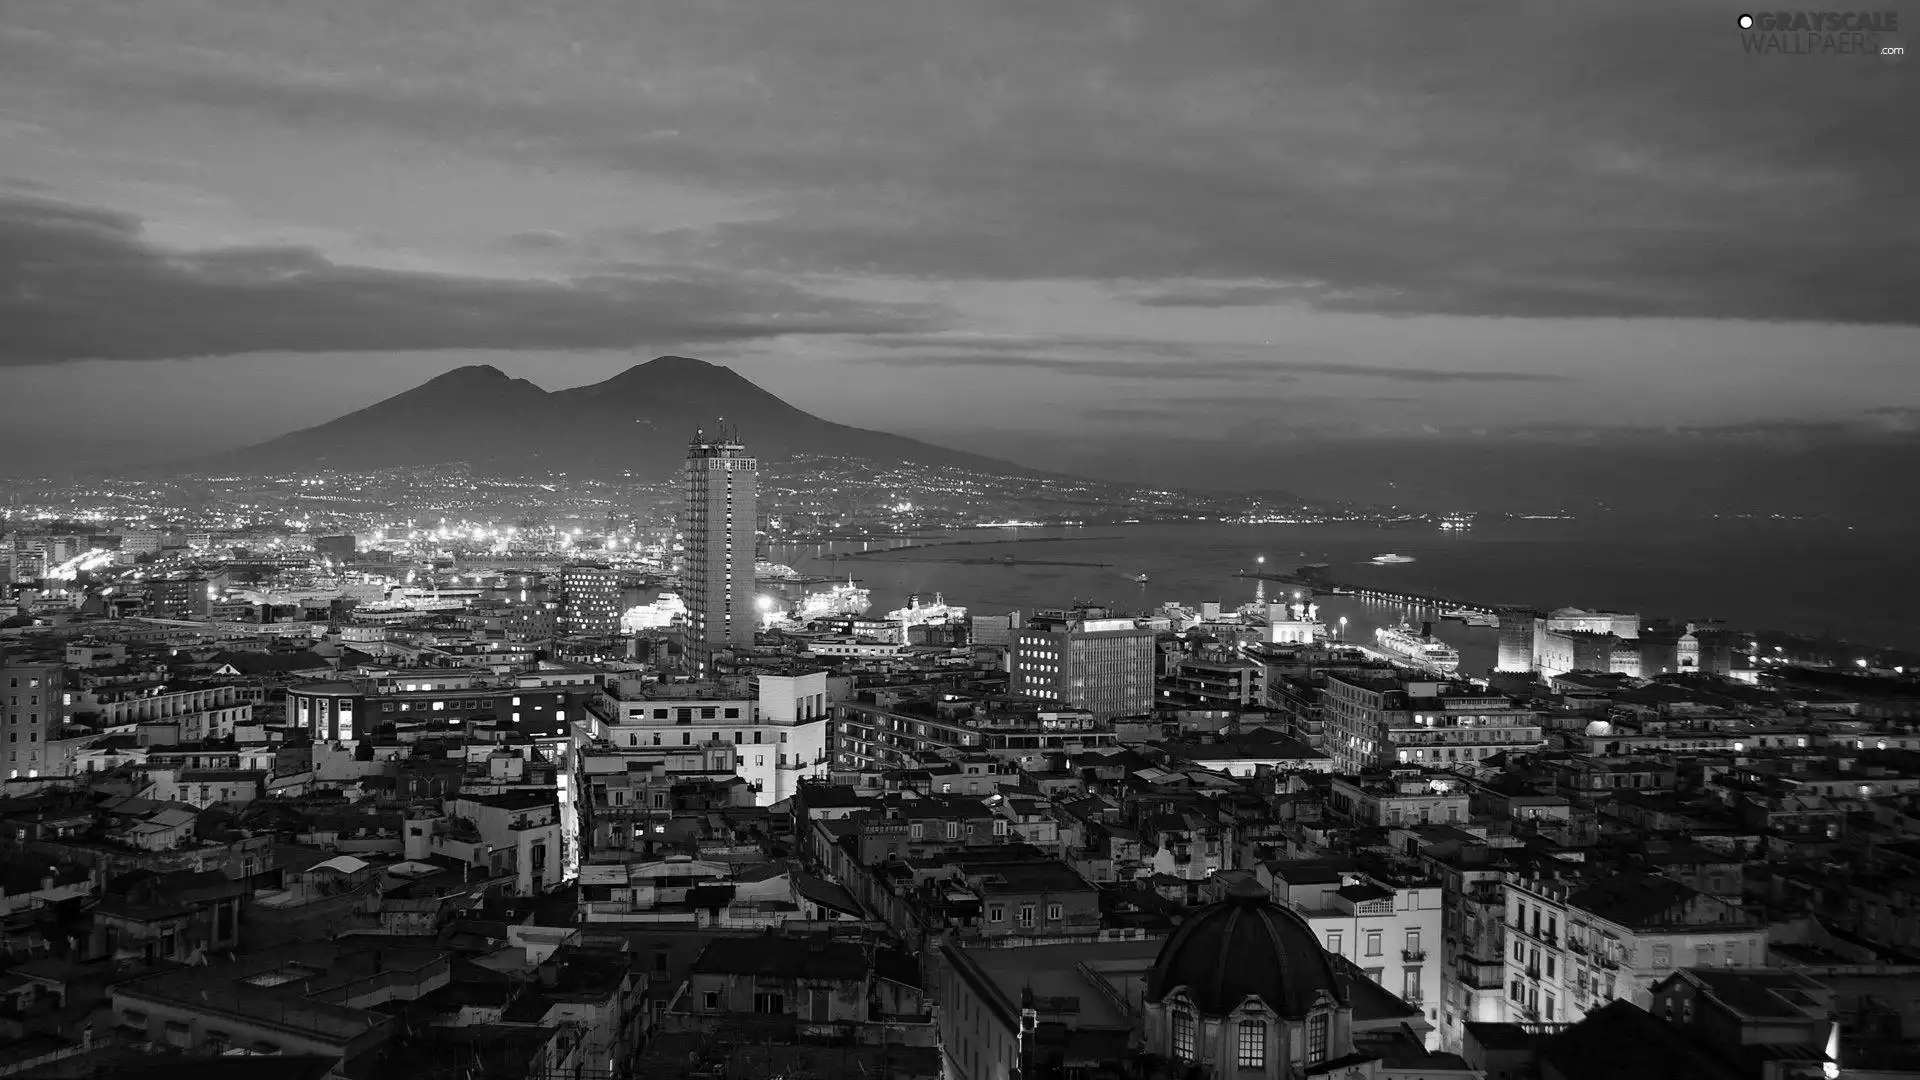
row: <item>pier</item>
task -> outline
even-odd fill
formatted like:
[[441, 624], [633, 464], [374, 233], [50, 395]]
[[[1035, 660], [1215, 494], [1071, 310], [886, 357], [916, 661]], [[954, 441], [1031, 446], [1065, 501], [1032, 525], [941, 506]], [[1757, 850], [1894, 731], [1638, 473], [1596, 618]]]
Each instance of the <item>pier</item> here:
[[1431, 595], [1388, 590], [1335, 582], [1326, 589], [1334, 595], [1349, 596], [1370, 601], [1419, 608], [1429, 608], [1438, 611], [1459, 610], [1494, 618], [1505, 613], [1531, 610], [1520, 606], [1502, 606], [1468, 603]]

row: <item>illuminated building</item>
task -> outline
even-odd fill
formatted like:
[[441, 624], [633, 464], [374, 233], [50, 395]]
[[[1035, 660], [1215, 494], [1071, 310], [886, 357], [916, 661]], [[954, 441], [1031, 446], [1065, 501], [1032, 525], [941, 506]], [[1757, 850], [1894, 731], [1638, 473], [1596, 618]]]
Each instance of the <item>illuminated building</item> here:
[[561, 575], [561, 626], [565, 633], [587, 635], [612, 635], [621, 631], [623, 589], [617, 571], [604, 567], [577, 565], [564, 568]]
[[1039, 612], [1013, 638], [1010, 660], [1011, 691], [1018, 696], [1037, 699], [1059, 707], [1085, 710], [1100, 719], [1150, 714], [1154, 710], [1156, 649], [1153, 631], [1140, 627], [1134, 619], [1097, 617], [1098, 608], [1077, 612]]
[[148, 612], [158, 618], [179, 620], [206, 619], [211, 611], [210, 585], [207, 579], [195, 577], [175, 580], [157, 580], [148, 583]]
[[704, 669], [714, 654], [734, 646], [751, 646], [758, 614], [755, 603], [755, 558], [757, 498], [757, 464], [741, 444], [731, 441], [708, 441], [698, 432], [688, 451], [682, 517], [684, 599], [688, 609], [687, 642], [694, 663]]
[[1536, 652], [1536, 639], [1543, 622], [1534, 613], [1523, 611], [1503, 611], [1498, 617], [1498, 652], [1495, 670], [1499, 672], [1520, 674], [1533, 672]]

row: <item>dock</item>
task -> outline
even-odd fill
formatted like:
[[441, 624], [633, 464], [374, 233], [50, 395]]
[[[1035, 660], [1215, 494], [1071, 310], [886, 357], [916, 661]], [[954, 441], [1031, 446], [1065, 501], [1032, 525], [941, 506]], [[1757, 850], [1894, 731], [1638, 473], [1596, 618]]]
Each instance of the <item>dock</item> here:
[[1432, 595], [1366, 587], [1343, 583], [1334, 583], [1327, 589], [1334, 595], [1349, 596], [1370, 601], [1419, 608], [1429, 608], [1438, 611], [1459, 610], [1496, 618], [1502, 614], [1527, 611], [1532, 609], [1515, 605], [1490, 605], [1465, 602]]

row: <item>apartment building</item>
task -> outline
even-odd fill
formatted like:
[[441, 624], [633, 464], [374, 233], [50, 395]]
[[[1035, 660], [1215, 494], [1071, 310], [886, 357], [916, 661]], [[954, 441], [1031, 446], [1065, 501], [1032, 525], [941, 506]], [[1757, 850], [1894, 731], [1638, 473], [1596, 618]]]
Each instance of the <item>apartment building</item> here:
[[733, 745], [737, 754], [738, 775], [752, 784], [758, 805], [770, 805], [792, 796], [804, 780], [825, 774], [828, 750], [829, 711], [825, 670], [793, 675], [757, 674], [752, 694], [743, 694], [716, 683], [669, 683], [622, 679], [593, 695], [587, 702], [587, 725], [594, 737], [617, 749], [686, 748], [716, 743]]
[[1766, 925], [1737, 905], [1696, 891], [1664, 876], [1642, 874], [1609, 876], [1586, 884], [1541, 880], [1510, 873], [1506, 882], [1510, 912], [1506, 933], [1507, 1021], [1569, 1023], [1614, 1000], [1625, 1000], [1648, 1009], [1653, 984], [1686, 967], [1765, 967], [1769, 934]]

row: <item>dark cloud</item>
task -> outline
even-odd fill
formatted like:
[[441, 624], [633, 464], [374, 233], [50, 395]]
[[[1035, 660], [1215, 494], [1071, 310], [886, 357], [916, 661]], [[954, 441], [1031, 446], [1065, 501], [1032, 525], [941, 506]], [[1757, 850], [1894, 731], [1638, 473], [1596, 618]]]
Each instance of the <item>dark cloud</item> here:
[[[1291, 303], [1337, 312], [1535, 317], [1678, 317], [1920, 324], [1920, 221], [1909, 197], [1920, 141], [1906, 138], [1916, 71], [1909, 58], [1745, 56], [1728, 8], [1715, 0], [1624, 0], [1603, 5], [1471, 6], [1381, 1], [1318, 8], [1308, 22], [1283, 3], [1124, 4], [1093, 0], [974, 7], [826, 0], [747, 15], [735, 4], [666, 3], [642, 22], [615, 8], [533, 3], [475, 18], [471, 32], [447, 34], [442, 16], [400, 21], [313, 4], [267, 3], [247, 27], [201, 25], [156, 2], [119, 11], [132, 41], [145, 29], [188, 37], [191, 49], [80, 47], [55, 34], [20, 40], [1, 59], [34, 79], [129, 107], [157, 103], [259, 115], [288, 128], [394, 132], [490, 155], [586, 165], [752, 199], [753, 220], [624, 235], [662, 258], [763, 272], [834, 272], [942, 280], [1082, 279], [1146, 290], [1143, 303], [1184, 306]], [[203, 44], [259, 26], [259, 39], [227, 56]], [[1248, 283], [1194, 289], [1192, 279]]]
[[1312, 286], [1260, 284], [1193, 284], [1170, 289], [1141, 293], [1127, 298], [1143, 306], [1213, 308], [1252, 306], [1268, 306], [1288, 302], [1312, 301], [1319, 293]]
[[244, 248], [188, 253], [163, 251], [141, 240], [138, 220], [113, 211], [25, 197], [0, 197], [0, 364], [20, 365], [84, 359], [158, 359], [278, 351], [306, 353], [459, 349], [547, 349], [650, 348], [806, 334], [856, 335], [921, 330], [938, 325], [937, 311], [927, 306], [873, 304], [826, 297], [766, 279], [710, 270], [633, 267], [562, 283], [505, 280], [343, 266], [303, 248]]
[[1248, 357], [1186, 357], [1131, 360], [1059, 356], [997, 351], [904, 352], [858, 357], [859, 362], [909, 367], [957, 367], [1012, 368], [1098, 378], [1155, 380], [1203, 380], [1244, 379], [1271, 382], [1295, 380], [1304, 375], [1339, 376], [1425, 384], [1448, 383], [1531, 383], [1568, 381], [1566, 376], [1542, 373], [1401, 368], [1361, 363], [1318, 362]]

